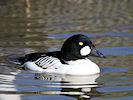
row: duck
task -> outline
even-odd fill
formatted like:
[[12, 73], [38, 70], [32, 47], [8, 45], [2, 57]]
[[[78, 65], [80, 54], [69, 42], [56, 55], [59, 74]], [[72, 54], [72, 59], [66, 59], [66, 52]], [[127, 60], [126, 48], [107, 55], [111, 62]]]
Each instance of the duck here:
[[89, 75], [96, 74], [100, 73], [100, 69], [98, 65], [90, 60], [89, 57], [89, 56], [93, 56], [103, 58], [105, 58], [105, 56], [95, 48], [95, 47], [88, 36], [80, 34], [75, 34], [77, 35], [74, 35], [65, 40], [65, 41], [62, 46], [60, 50], [48, 52], [37, 52], [24, 55], [26, 56], [20, 57], [18, 59], [19, 63], [20, 62], [24, 69], [41, 73], [49, 73], [74, 75]]

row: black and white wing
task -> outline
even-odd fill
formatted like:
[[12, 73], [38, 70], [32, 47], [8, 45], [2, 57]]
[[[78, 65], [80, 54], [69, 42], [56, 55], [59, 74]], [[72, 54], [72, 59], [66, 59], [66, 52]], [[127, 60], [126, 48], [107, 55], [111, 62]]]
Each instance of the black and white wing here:
[[43, 56], [45, 57], [41, 57], [35, 61], [35, 64], [42, 68], [46, 69], [51, 68], [57, 68], [62, 64], [60, 60], [57, 58], [50, 56]]

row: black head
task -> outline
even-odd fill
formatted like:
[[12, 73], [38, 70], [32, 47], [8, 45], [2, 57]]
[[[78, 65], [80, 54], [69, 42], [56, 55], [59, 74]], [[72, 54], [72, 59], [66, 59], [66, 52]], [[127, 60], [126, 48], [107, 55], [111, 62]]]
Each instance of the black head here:
[[95, 47], [87, 36], [79, 34], [77, 35], [75, 35], [67, 39], [64, 43], [61, 49], [61, 55], [62, 59], [67, 61], [72, 60], [83, 59], [89, 56], [89, 55], [92, 56], [100, 57], [104, 57], [103, 54], [96, 50]]

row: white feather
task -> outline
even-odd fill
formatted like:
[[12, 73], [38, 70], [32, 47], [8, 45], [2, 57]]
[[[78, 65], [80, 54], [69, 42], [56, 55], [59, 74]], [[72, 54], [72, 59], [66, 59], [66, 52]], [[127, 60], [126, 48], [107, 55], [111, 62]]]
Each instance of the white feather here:
[[100, 71], [99, 67], [94, 63], [88, 59], [86, 58], [87, 59], [82, 59], [74, 61], [65, 61], [69, 64], [62, 64], [59, 59], [57, 59], [52, 62], [54, 64], [49, 67], [51, 68], [44, 69], [36, 65], [35, 62], [27, 62], [23, 65], [25, 68], [30, 70], [33, 71], [45, 72], [50, 73], [64, 74], [75, 75], [90, 75], [99, 73]]
[[89, 54], [90, 54], [91, 50], [89, 46], [87, 46], [83, 47], [80, 51], [80, 54], [83, 56], [85, 56]]
[[44, 71], [41, 67], [37, 66], [34, 62], [27, 61], [29, 62], [24, 63], [23, 66], [24, 68], [29, 70], [32, 71], [43, 72]]

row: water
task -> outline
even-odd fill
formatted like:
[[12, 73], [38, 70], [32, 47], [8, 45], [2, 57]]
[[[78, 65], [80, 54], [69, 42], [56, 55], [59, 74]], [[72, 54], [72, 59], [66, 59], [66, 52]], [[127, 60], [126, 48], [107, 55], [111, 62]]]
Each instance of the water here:
[[[133, 5], [132, 7], [133, 1], [131, 0], [115, 0], [117, 1], [111, 0], [108, 1], [104, 0], [64, 0], [66, 1], [59, 0], [55, 0], [51, 1], [47, 0], [0, 0], [0, 21], [1, 22], [0, 29], [0, 100], [6, 100], [10, 99], [17, 100], [52, 100], [50, 99], [59, 100], [81, 100], [85, 99], [94, 100], [133, 100], [133, 68], [132, 70], [133, 62]], [[107, 58], [105, 59], [90, 57], [91, 60], [99, 65], [101, 70], [100, 74], [89, 76], [69, 76], [65, 75], [45, 74], [37, 74], [23, 70], [20, 65], [18, 65], [8, 62], [7, 58], [13, 57], [17, 57], [22, 56], [29, 53], [40, 51], [52, 50], [59, 49], [63, 43], [65, 39], [74, 34], [80, 34], [84, 34], [90, 37], [93, 42], [96, 46]]]

